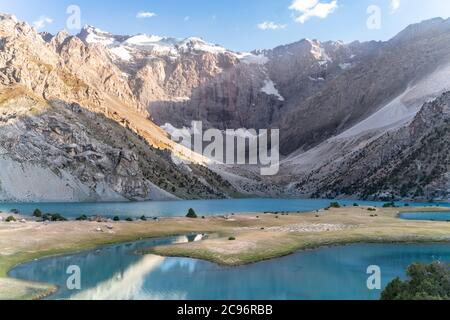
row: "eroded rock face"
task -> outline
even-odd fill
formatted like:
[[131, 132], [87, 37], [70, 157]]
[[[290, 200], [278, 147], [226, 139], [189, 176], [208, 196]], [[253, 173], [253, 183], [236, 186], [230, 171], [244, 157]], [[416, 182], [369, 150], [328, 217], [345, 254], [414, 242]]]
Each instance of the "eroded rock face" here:
[[[207, 169], [197, 165], [179, 166], [173, 162], [170, 154], [173, 144], [146, 117], [146, 111], [139, 104], [122, 73], [112, 61], [109, 52], [102, 46], [86, 44], [76, 37], [61, 33], [51, 39], [46, 35], [46, 42], [34, 29], [10, 16], [0, 15], [0, 161], [2, 168], [0, 175], [0, 199], [19, 201], [100, 201], [193, 198], [222, 198], [235, 190]], [[163, 150], [154, 149], [150, 144], [161, 146]]]
[[202, 120], [209, 126], [222, 129], [227, 128], [280, 128], [287, 129], [283, 125], [288, 113], [297, 111], [298, 103], [306, 100], [326, 87], [333, 79], [371, 54], [378, 44], [374, 43], [345, 45], [339, 42], [332, 42], [322, 43], [318, 41], [303, 40], [297, 43], [276, 48], [272, 50], [256, 51], [251, 54], [251, 58], [247, 57], [242, 58], [235, 62], [232, 68], [226, 68], [219, 74], [208, 81], [200, 83], [184, 101], [158, 101], [150, 104], [150, 111], [156, 122], [160, 124], [169, 123], [180, 126], [188, 125], [192, 120]]

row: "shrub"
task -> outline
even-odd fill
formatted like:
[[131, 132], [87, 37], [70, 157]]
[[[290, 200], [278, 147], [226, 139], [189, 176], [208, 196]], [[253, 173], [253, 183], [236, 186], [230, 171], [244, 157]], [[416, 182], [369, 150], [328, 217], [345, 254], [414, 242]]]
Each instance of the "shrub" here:
[[34, 210], [33, 215], [33, 217], [38, 218], [42, 218], [42, 214], [43, 215], [41, 211], [39, 209], [35, 209], [37, 210]]
[[330, 204], [330, 208], [341, 208], [340, 204], [337, 202], [333, 202]]
[[130, 217], [129, 217], [127, 218], [126, 219], [127, 222], [131, 222], [134, 220]]
[[354, 203], [353, 206], [355, 207], [359, 207], [359, 204], [358, 203]]
[[383, 206], [383, 208], [395, 208], [396, 206], [394, 202], [387, 202], [389, 203], [385, 203]]
[[87, 221], [88, 219], [89, 218], [85, 215], [82, 215], [75, 220], [80, 221]]
[[19, 210], [17, 209], [11, 209], [10, 212], [14, 214], [19, 214]]
[[234, 237], [229, 237], [228, 240], [230, 241], [234, 241], [237, 239]]
[[195, 213], [194, 209], [190, 208], [192, 209], [189, 209], [188, 214], [185, 216], [188, 218], [197, 218], [197, 214]]
[[407, 274], [410, 280], [403, 281], [399, 278], [394, 279], [385, 289], [382, 293], [381, 298], [383, 300], [450, 300], [450, 266], [446, 264], [436, 262], [429, 265], [419, 264], [412, 264], [407, 270]]
[[58, 213], [54, 214], [46, 213], [48, 214], [44, 214], [42, 218], [43, 218], [43, 221], [49, 221], [56, 222], [67, 221], [67, 219]]
[[367, 210], [373, 212], [377, 210], [374, 208], [368, 208]]
[[113, 221], [117, 222], [120, 221], [120, 217], [119, 216], [115, 216], [113, 219]]
[[15, 222], [18, 221], [14, 218], [16, 217], [10, 216], [8, 217], [7, 217], [5, 221], [8, 222]]
[[61, 215], [59, 214], [53, 214], [52, 217], [52, 221], [67, 221], [67, 219]]
[[147, 221], [147, 218], [144, 216], [143, 216], [139, 219], [142, 221]]

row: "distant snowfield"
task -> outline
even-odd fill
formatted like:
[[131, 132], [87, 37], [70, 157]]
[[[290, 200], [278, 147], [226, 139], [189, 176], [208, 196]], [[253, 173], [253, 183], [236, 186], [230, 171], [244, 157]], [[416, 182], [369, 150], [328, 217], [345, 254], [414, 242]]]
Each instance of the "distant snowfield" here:
[[255, 64], [262, 65], [266, 64], [269, 60], [269, 58], [264, 55], [260, 54], [261, 55], [256, 55], [249, 53], [238, 53], [240, 54], [236, 54], [237, 58], [240, 59], [241, 62], [247, 64]]
[[129, 51], [124, 47], [114, 47], [116, 48], [111, 48], [110, 51], [112, 53], [116, 56], [125, 61], [129, 61], [133, 58], [132, 57]]
[[148, 57], [165, 55], [171, 58], [177, 58], [181, 53], [190, 52], [206, 52], [214, 54], [222, 54], [227, 53], [234, 56], [243, 63], [248, 64], [254, 64], [263, 65], [267, 63], [269, 59], [263, 55], [256, 55], [246, 52], [234, 52], [218, 45], [209, 43], [198, 37], [191, 37], [184, 39], [179, 39], [154, 35], [140, 34], [132, 36], [120, 36], [114, 35], [91, 26], [86, 26], [84, 30], [87, 33], [84, 39], [87, 43], [94, 44], [101, 44], [108, 48], [111, 53], [118, 58], [124, 61], [128, 61], [132, 60], [137, 51], [145, 51]]

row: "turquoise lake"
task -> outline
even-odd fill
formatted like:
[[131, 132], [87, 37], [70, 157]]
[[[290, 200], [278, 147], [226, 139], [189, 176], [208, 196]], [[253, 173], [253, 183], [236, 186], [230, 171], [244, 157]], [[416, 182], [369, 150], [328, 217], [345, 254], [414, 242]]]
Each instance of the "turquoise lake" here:
[[450, 212], [414, 212], [412, 213], [402, 213], [398, 216], [403, 219], [409, 220], [426, 221], [449, 221], [450, 223]]
[[[368, 289], [366, 284], [368, 276], [365, 272], [370, 265], [380, 266], [383, 287], [397, 276], [405, 277], [405, 269], [413, 262], [429, 263], [435, 261], [450, 262], [450, 244], [362, 244], [325, 248], [301, 252], [282, 258], [241, 267], [222, 267], [208, 262], [184, 258], [164, 258], [152, 255], [143, 256], [135, 254], [136, 250], [162, 244], [189, 241], [186, 237], [176, 238], [144, 241], [107, 247], [100, 249], [72, 255], [39, 260], [17, 267], [10, 272], [11, 277], [56, 284], [61, 289], [49, 299], [124, 299], [145, 300], [168, 299], [209, 300], [274, 299], [302, 300], [321, 299], [325, 300], [348, 299], [368, 300], [379, 299], [381, 291]], [[81, 268], [81, 291], [71, 291], [66, 288], [67, 268], [73, 264]]]
[[[99, 215], [107, 217], [117, 216], [126, 217], [140, 217], [143, 215], [150, 217], [162, 217], [185, 216], [189, 208], [193, 208], [199, 215], [220, 215], [236, 213], [276, 211], [305, 212], [322, 209], [330, 205], [334, 200], [297, 199], [293, 200], [283, 199], [235, 199], [231, 200], [209, 200], [187, 201], [163, 201], [141, 202], [111, 203], [28, 203], [24, 204], [14, 203], [0, 203], [0, 211], [8, 212], [12, 209], [18, 209], [21, 213], [31, 215], [35, 209], [39, 209], [43, 212], [48, 213], [59, 213], [68, 218], [74, 218], [84, 214], [89, 216], [94, 215]], [[338, 200], [341, 205], [352, 206], [355, 202], [361, 205], [382, 206], [384, 202], [346, 200]], [[450, 207], [449, 203], [438, 203], [434, 204], [426, 203], [407, 203], [413, 206], [437, 206]], [[402, 206], [405, 204], [400, 202], [396, 204]]]

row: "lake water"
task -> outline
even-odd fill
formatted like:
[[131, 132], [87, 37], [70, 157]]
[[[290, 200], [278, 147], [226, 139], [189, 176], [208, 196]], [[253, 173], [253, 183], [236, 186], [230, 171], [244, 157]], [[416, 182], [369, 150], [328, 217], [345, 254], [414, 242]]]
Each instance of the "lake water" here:
[[[193, 208], [198, 215], [221, 215], [234, 213], [251, 212], [281, 211], [298, 212], [307, 212], [322, 209], [330, 205], [333, 200], [297, 199], [293, 200], [283, 199], [235, 199], [231, 200], [209, 200], [187, 201], [163, 201], [141, 202], [111, 203], [0, 203], [0, 211], [8, 212], [12, 209], [18, 209], [21, 213], [31, 215], [35, 209], [39, 209], [45, 213], [59, 213], [68, 218], [73, 218], [78, 217], [83, 214], [90, 216], [95, 215], [99, 215], [107, 217], [117, 216], [126, 217], [140, 217], [143, 215], [150, 217], [162, 217], [185, 216], [189, 208]], [[384, 202], [361, 201], [349, 200], [338, 200], [341, 205], [352, 206], [355, 202], [361, 205], [382, 206]], [[425, 203], [409, 203], [413, 206], [439, 206], [450, 207], [450, 204], [444, 203], [435, 204]], [[396, 205], [403, 206], [403, 202]]]
[[[379, 299], [380, 290], [371, 291], [367, 289], [367, 267], [373, 265], [381, 267], [383, 287], [397, 276], [405, 277], [405, 269], [413, 262], [429, 263], [435, 261], [450, 262], [450, 244], [403, 244], [399, 245], [361, 244], [326, 248], [302, 252], [278, 259], [240, 267], [223, 267], [208, 262], [184, 258], [164, 258], [152, 255], [139, 256], [133, 253], [137, 250], [151, 246], [187, 240], [184, 237], [170, 239], [152, 240], [113, 246], [78, 254], [35, 261], [18, 267], [11, 271], [10, 276], [23, 279], [57, 284], [61, 289], [51, 299], [181, 299], [197, 300], [202, 299], [223, 299], [227, 300], [254, 299], [278, 299], [299, 300], [320, 299], [326, 300], [345, 299]], [[81, 269], [82, 291], [69, 291], [66, 286], [66, 269], [72, 265], [78, 265]]]
[[450, 212], [413, 212], [411, 213], [405, 213], [399, 214], [400, 218], [408, 220], [430, 221], [449, 221], [450, 223]]

